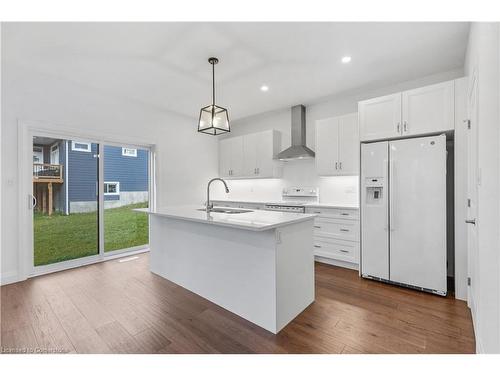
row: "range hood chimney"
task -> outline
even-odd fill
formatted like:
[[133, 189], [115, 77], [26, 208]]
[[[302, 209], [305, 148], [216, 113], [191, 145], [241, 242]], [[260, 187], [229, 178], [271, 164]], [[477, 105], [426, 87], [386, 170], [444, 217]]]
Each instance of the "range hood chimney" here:
[[296, 105], [291, 108], [291, 146], [278, 154], [277, 153], [276, 159], [287, 161], [291, 160], [306, 159], [314, 158], [316, 153], [306, 146], [306, 108], [302, 105]]

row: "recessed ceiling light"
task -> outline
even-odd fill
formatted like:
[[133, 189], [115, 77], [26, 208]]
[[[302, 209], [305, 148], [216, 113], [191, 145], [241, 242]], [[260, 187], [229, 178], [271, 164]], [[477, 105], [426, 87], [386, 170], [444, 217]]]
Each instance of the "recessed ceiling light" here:
[[269, 88], [267, 85], [262, 85], [260, 88], [261, 91], [266, 92], [270, 89]]
[[351, 61], [351, 57], [349, 56], [344, 56], [344, 58], [343, 56], [341, 60], [342, 62], [342, 63], [346, 64], [350, 62]]

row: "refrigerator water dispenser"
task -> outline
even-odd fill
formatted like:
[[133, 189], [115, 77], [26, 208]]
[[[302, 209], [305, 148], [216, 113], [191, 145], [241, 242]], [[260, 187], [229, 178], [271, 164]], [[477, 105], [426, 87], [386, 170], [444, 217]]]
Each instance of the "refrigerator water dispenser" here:
[[383, 178], [366, 178], [365, 183], [366, 193], [365, 197], [366, 201], [365, 203], [369, 205], [379, 205], [383, 204]]

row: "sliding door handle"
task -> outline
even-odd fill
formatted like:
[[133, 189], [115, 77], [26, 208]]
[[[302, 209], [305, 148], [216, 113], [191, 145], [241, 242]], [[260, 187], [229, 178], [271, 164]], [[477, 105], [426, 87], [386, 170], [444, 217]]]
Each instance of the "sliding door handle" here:
[[472, 219], [468, 220], [466, 218], [465, 223], [469, 224], [476, 225], [476, 219]]
[[31, 194], [28, 194], [28, 207], [29, 209], [33, 209], [35, 208], [37, 204], [37, 200], [36, 197]]

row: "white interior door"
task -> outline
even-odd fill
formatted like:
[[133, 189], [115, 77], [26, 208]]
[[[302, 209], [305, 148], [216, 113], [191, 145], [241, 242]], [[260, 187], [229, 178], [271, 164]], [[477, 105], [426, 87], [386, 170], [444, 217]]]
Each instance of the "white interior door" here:
[[478, 185], [479, 181], [478, 174], [478, 148], [477, 143], [478, 139], [477, 130], [478, 132], [477, 120], [478, 110], [477, 106], [478, 84], [477, 73], [475, 70], [469, 83], [468, 96], [468, 116], [470, 121], [470, 125], [467, 134], [467, 195], [468, 199], [467, 210], [467, 222], [469, 223], [467, 231], [468, 239], [468, 275], [471, 280], [468, 291], [468, 303], [476, 322], [480, 322], [477, 318], [477, 308], [479, 301], [479, 295], [478, 291], [480, 280], [478, 253], [478, 222], [476, 222], [478, 205]]
[[447, 257], [446, 238], [446, 135], [408, 139], [390, 142], [389, 150], [390, 158], [389, 177], [390, 203], [390, 280], [432, 290], [444, 294], [447, 290], [447, 272], [446, 261]]

